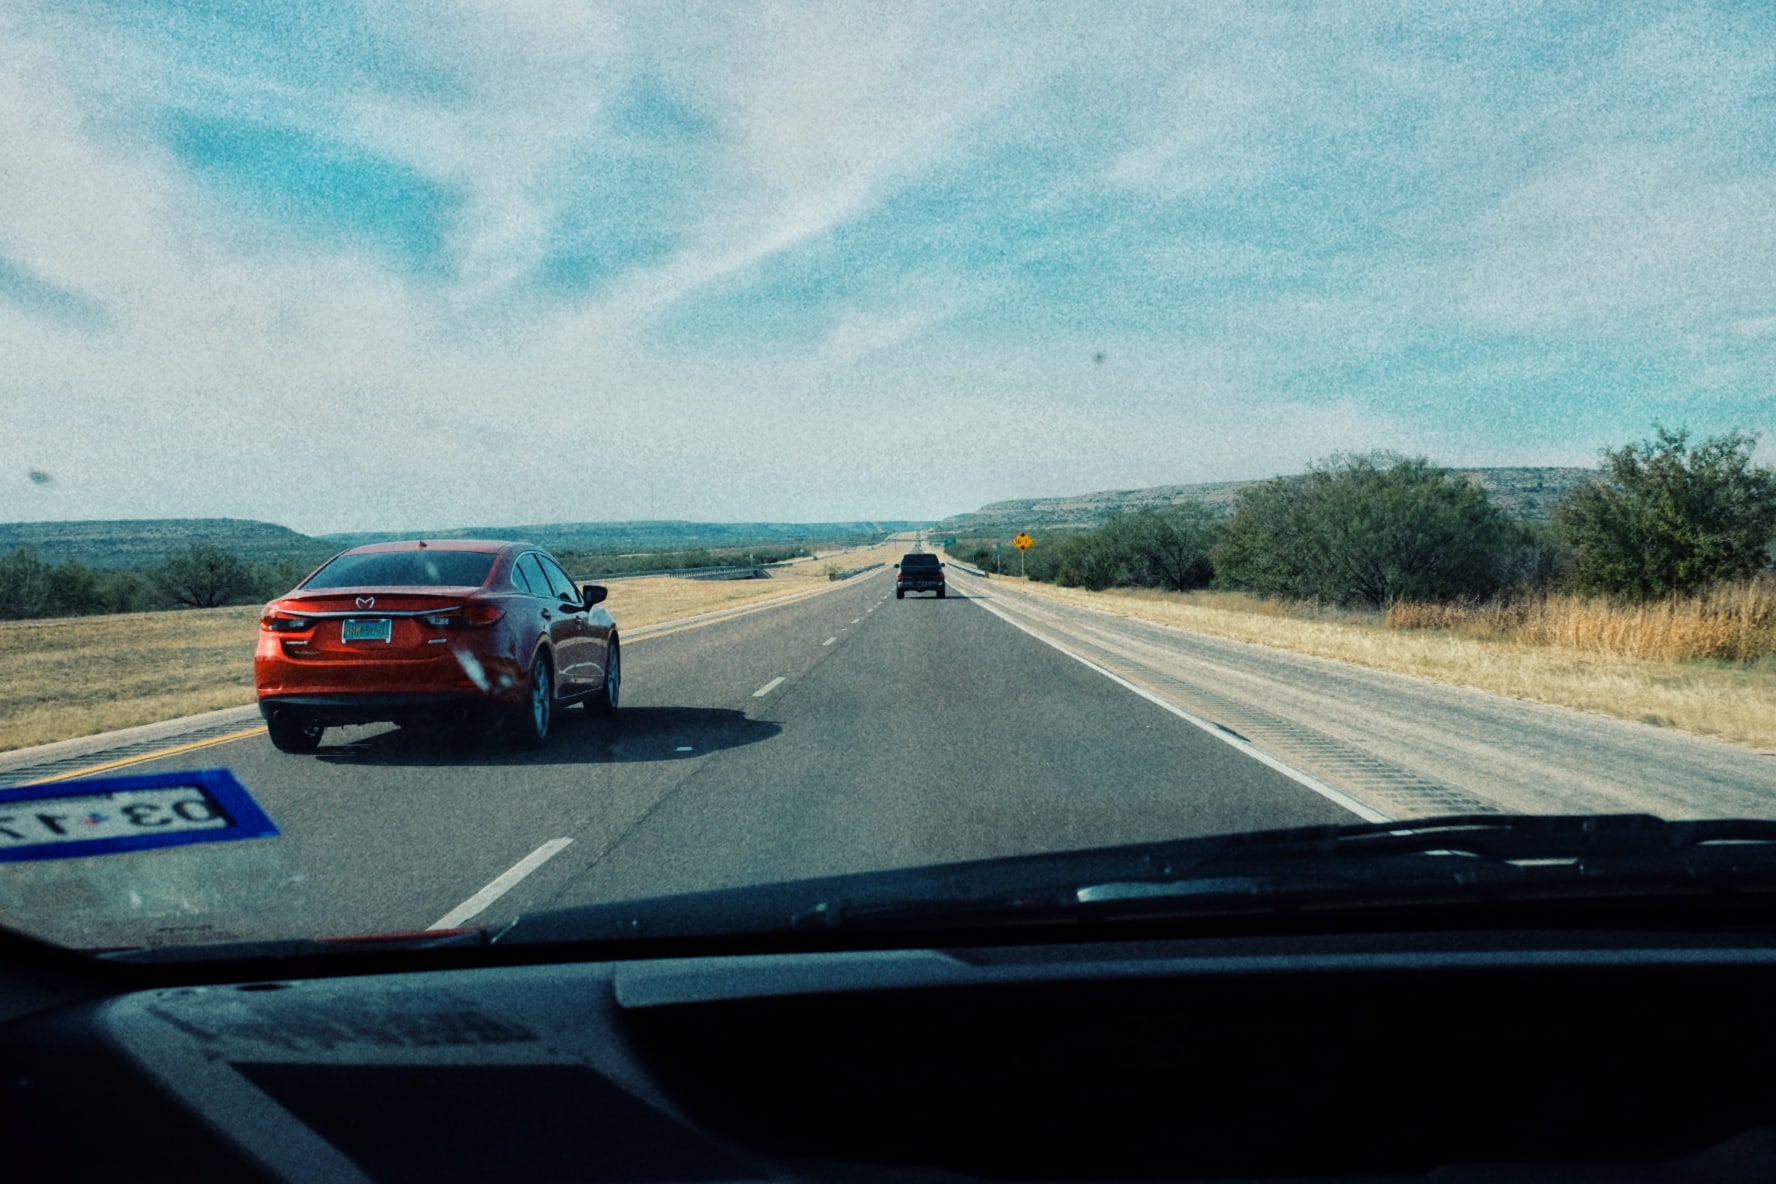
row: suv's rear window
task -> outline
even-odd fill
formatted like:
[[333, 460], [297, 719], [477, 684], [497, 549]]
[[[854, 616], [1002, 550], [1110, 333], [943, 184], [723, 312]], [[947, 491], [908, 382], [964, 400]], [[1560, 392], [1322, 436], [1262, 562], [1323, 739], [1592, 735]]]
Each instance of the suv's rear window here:
[[927, 553], [916, 553], [903, 556], [901, 563], [902, 568], [913, 567], [939, 567], [939, 560], [935, 554]]
[[495, 553], [428, 549], [424, 551], [347, 554], [336, 557], [302, 585], [305, 590], [381, 586], [474, 587], [484, 583], [495, 558]]

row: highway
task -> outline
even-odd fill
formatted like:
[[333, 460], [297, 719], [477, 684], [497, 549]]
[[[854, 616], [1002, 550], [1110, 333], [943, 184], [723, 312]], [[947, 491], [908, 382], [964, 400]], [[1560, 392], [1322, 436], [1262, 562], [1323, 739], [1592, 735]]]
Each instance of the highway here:
[[[1469, 810], [1618, 810], [1776, 817], [1776, 759], [1724, 744], [1047, 604], [1007, 584], [953, 571], [950, 596], [894, 598], [892, 569], [879, 569], [790, 603], [647, 632], [626, 640], [624, 706], [611, 721], [568, 709], [542, 752], [514, 752], [469, 736], [377, 726], [331, 731], [315, 756], [281, 755], [258, 733], [129, 765], [116, 773], [228, 767], [280, 827], [280, 838], [10, 866], [0, 881], [0, 905], [49, 937], [85, 946], [389, 933], [505, 922], [525, 911], [832, 873], [1294, 825], [1381, 820]], [[251, 727], [251, 718], [215, 724], [226, 736]]]

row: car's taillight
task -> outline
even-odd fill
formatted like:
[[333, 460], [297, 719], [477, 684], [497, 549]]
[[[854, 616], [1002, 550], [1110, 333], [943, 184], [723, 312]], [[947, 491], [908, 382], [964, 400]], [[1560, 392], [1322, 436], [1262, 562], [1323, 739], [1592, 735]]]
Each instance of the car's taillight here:
[[494, 604], [474, 603], [419, 617], [420, 623], [428, 627], [440, 629], [457, 629], [479, 627], [489, 625], [502, 618], [504, 611], [501, 606]]
[[262, 616], [260, 624], [264, 630], [276, 633], [291, 633], [306, 632], [316, 625], [316, 619], [274, 609]]

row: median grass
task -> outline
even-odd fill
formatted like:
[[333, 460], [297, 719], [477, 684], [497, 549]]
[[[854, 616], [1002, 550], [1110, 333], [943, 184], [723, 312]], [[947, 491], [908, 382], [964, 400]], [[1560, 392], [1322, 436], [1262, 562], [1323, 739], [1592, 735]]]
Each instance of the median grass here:
[[25, 747], [253, 702], [253, 659], [260, 609], [255, 605], [221, 608], [0, 623], [0, 750]]
[[[253, 659], [261, 606], [229, 607], [0, 623], [0, 752], [253, 703]], [[832, 586], [827, 570], [834, 563], [847, 568], [897, 560], [905, 545], [854, 550], [776, 569], [768, 579], [714, 581], [656, 577], [611, 582], [607, 607], [624, 630]]]
[[1723, 590], [1709, 596], [1645, 605], [1623, 605], [1568, 596], [1489, 606], [1399, 606], [1390, 614], [1319, 608], [1224, 592], [1169, 593], [1150, 589], [1113, 589], [1100, 592], [1005, 580], [1041, 598], [1214, 635], [1724, 739], [1776, 753], [1776, 592], [1768, 582]]

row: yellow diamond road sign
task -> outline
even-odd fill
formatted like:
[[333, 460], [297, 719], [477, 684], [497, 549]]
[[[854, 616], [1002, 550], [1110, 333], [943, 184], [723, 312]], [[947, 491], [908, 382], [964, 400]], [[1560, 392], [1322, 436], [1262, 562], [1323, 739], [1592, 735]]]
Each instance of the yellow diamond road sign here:
[[1015, 547], [1021, 551], [1028, 550], [1032, 545], [1034, 540], [1029, 534], [1021, 532], [1012, 540]]

